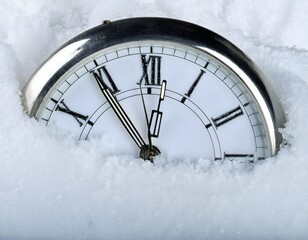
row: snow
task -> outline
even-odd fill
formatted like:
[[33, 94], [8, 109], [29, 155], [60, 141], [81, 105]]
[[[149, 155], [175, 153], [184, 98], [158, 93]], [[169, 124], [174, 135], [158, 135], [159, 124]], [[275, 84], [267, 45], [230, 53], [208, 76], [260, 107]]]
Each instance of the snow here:
[[[0, 21], [0, 158], [0, 239], [239, 239], [308, 239], [308, 161], [307, 157], [308, 129], [306, 122], [308, 115], [308, 28], [307, 22], [308, 2], [303, 0], [262, 0], [256, 1], [234, 0], [193, 0], [189, 1], [139, 0], [106, 0], [102, 1], [86, 0], [63, 1], [57, 0], [1, 0]], [[20, 97], [21, 89], [34, 70], [53, 51], [64, 42], [80, 32], [96, 25], [105, 19], [116, 19], [136, 16], [159, 16], [177, 18], [193, 22], [215, 31], [233, 42], [247, 53], [260, 67], [273, 85], [285, 111], [287, 119], [286, 127], [282, 131], [287, 144], [281, 150], [278, 155], [250, 168], [234, 163], [223, 164], [200, 159], [195, 162], [178, 162], [174, 159], [157, 158], [156, 165], [126, 156], [115, 155], [116, 150], [103, 139], [96, 139], [86, 142], [78, 142], [40, 125], [23, 112]]]

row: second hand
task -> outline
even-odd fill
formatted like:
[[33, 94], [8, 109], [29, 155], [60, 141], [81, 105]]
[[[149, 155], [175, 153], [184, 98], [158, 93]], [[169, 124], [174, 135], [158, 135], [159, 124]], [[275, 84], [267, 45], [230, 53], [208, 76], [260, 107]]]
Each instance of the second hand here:
[[147, 111], [145, 103], [144, 97], [141, 86], [141, 83], [139, 83], [139, 87], [141, 95], [143, 107], [145, 115], [147, 127], [148, 133], [148, 140], [149, 144], [148, 144], [151, 151], [153, 149], [152, 140], [151, 138], [150, 125], [147, 113]]

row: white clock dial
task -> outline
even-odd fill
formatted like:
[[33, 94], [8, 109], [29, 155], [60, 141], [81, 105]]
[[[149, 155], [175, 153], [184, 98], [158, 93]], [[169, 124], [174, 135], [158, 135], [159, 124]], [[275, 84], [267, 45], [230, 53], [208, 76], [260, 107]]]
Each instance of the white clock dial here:
[[50, 127], [54, 127], [80, 140], [95, 138], [104, 138], [113, 145], [117, 154], [127, 154], [152, 161], [159, 155], [181, 159], [193, 159], [234, 160], [254, 162], [276, 154], [282, 138], [278, 130], [284, 123], [284, 116], [281, 106], [270, 85], [258, 68], [244, 53], [231, 43], [215, 33], [196, 25], [172, 19], [156, 18], [134, 18], [112, 22], [108, 21], [75, 37], [61, 47], [36, 71], [23, 90], [23, 103], [28, 114]]
[[[262, 123], [263, 119], [256, 101], [248, 89], [234, 72], [222, 63], [202, 51], [170, 42], [152, 41], [135, 41], [127, 44], [117, 45], [95, 53], [74, 65], [48, 93], [37, 114], [38, 119], [46, 124], [60, 128], [78, 139], [88, 139], [92, 137], [105, 137], [117, 148], [119, 154], [129, 154], [138, 156], [140, 150], [129, 133], [102, 92], [96, 79], [95, 75], [104, 82], [125, 113], [145, 144], [149, 144], [150, 140], [160, 151], [163, 155], [179, 158], [240, 159], [252, 160], [263, 159], [268, 156], [268, 140]], [[150, 125], [151, 136], [149, 141], [147, 124]], [[147, 116], [144, 111], [143, 98], [145, 105]], [[162, 91], [163, 79], [166, 84]], [[164, 100], [159, 100], [162, 93]]]

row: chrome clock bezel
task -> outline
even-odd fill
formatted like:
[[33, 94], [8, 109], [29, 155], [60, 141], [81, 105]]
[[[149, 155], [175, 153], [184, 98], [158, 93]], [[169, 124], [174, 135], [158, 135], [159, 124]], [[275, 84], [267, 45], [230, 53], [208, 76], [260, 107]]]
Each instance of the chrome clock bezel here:
[[22, 95], [23, 106], [30, 117], [36, 117], [41, 104], [49, 91], [56, 82], [72, 67], [80, 61], [101, 50], [117, 45], [139, 41], [165, 41], [187, 46], [206, 53], [233, 71], [249, 90], [262, 113], [262, 117], [267, 133], [269, 145], [268, 151], [270, 155], [276, 154], [282, 141], [282, 137], [278, 129], [283, 127], [285, 120], [283, 111], [278, 99], [268, 81], [260, 70], [248, 56], [232, 43], [219, 35], [209, 30], [197, 25], [179, 20], [164, 18], [130, 18], [112, 22], [108, 22], [93, 28], [75, 37], [63, 45], [42, 64], [29, 80], [23, 90]]

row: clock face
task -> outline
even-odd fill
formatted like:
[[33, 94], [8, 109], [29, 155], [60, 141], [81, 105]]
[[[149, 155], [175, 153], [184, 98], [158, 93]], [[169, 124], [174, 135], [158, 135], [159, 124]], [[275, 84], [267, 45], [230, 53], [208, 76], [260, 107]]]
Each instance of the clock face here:
[[[40, 105], [36, 115], [37, 120], [49, 126], [57, 128], [81, 140], [96, 138], [104, 138], [115, 148], [117, 153], [139, 156], [141, 145], [153, 144], [163, 156], [184, 159], [206, 158], [211, 159], [238, 159], [251, 161], [263, 159], [269, 156], [269, 138], [259, 106], [251, 92], [241, 79], [228, 66], [205, 51], [169, 41], [136, 41], [115, 45], [96, 52], [85, 58], [67, 70], [49, 90]], [[137, 134], [131, 133], [136, 130]]]

